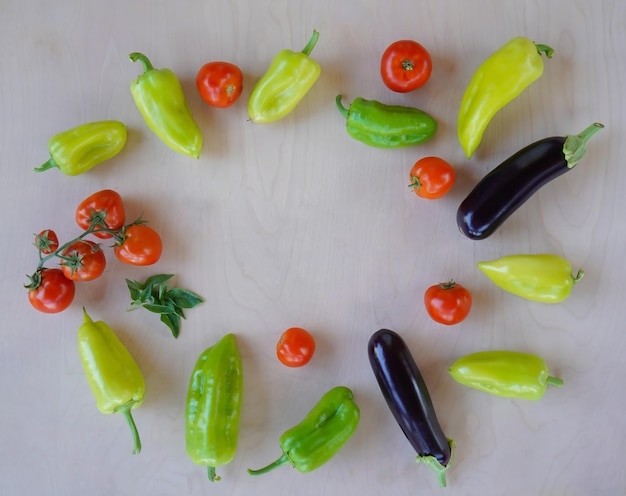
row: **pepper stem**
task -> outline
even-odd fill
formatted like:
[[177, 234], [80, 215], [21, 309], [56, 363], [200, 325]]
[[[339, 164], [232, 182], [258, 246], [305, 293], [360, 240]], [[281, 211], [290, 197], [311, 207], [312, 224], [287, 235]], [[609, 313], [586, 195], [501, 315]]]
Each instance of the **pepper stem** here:
[[574, 275], [572, 276], [574, 285], [580, 281], [584, 276], [585, 274], [584, 270], [581, 269], [580, 268], [575, 276]]
[[337, 95], [336, 100], [336, 105], [340, 113], [341, 113], [343, 117], [347, 119], [349, 115], [349, 109], [343, 106], [342, 103], [342, 95]]
[[39, 167], [32, 169], [36, 172], [41, 172], [54, 168], [59, 168], [58, 164], [56, 163], [52, 157], [51, 158]]
[[216, 474], [216, 472], [215, 467], [211, 466], [207, 466], [207, 474], [209, 481], [213, 482], [221, 480], [221, 477]]
[[115, 411], [123, 414], [130, 428], [133, 439], [134, 448], [133, 449], [133, 454], [137, 454], [141, 452], [141, 442], [139, 434], [133, 418], [131, 412], [132, 406], [135, 402], [130, 402], [122, 406]]
[[554, 53], [554, 49], [551, 47], [547, 45], [543, 44], [539, 44], [535, 43], [536, 48], [539, 55], [545, 54], [547, 58], [551, 59]]
[[273, 462], [262, 468], [255, 470], [249, 469], [247, 470], [248, 474], [253, 475], [261, 475], [266, 473], [280, 466], [281, 466], [291, 462], [287, 454], [283, 453], [283, 455]]
[[546, 380], [546, 384], [549, 385], [556, 387], [562, 387], [564, 383], [564, 381], [558, 377], [548, 376]]
[[154, 68], [147, 56], [139, 52], [134, 52], [130, 54], [129, 55], [129, 59], [130, 58], [132, 62], [136, 62], [138, 60], [143, 64], [144, 68], [144, 73], [147, 72], [154, 70]]
[[319, 32], [315, 30], [314, 29], [312, 36], [307, 44], [304, 48], [301, 53], [306, 54], [308, 57], [314, 48], [319, 38]]
[[569, 169], [573, 168], [584, 155], [586, 152], [586, 145], [590, 138], [597, 132], [605, 126], [600, 123], [594, 123], [577, 135], [571, 135], [567, 136], [563, 147], [563, 153]]

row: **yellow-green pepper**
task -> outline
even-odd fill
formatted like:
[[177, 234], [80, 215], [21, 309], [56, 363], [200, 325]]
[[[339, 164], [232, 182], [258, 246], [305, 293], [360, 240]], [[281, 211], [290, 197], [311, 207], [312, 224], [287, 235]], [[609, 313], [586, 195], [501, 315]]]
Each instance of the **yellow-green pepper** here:
[[574, 285], [580, 281], [584, 275], [582, 268], [574, 275], [569, 261], [562, 257], [554, 254], [520, 254], [507, 256], [491, 261], [478, 262], [477, 266], [495, 285], [506, 291], [529, 300], [547, 303], [556, 303], [564, 300], [569, 296]]
[[168, 146], [176, 152], [199, 159], [203, 141], [201, 130], [195, 121], [188, 106], [181, 84], [174, 72], [167, 68], [155, 69], [148, 58], [143, 53], [133, 52], [129, 56], [132, 61], [141, 61], [144, 67], [144, 71], [131, 85], [131, 93], [136, 105], [148, 127]]
[[89, 385], [96, 399], [97, 408], [104, 414], [122, 413], [129, 424], [133, 438], [134, 447], [133, 454], [141, 452], [141, 441], [131, 411], [142, 404], [145, 392], [145, 383], [143, 375], [136, 362], [111, 328], [104, 322], [100, 321], [94, 322], [84, 308], [84, 321], [78, 331], [78, 349], [81, 362]]
[[56, 167], [64, 174], [71, 176], [82, 174], [99, 164], [117, 155], [125, 145], [127, 140], [127, 129], [123, 123], [115, 120], [107, 120], [86, 123], [54, 135], [49, 141], [48, 148], [50, 155], [50, 159], [39, 167], [35, 168], [35, 172], [42, 172]]
[[503, 107], [522, 93], [527, 87], [541, 76], [543, 72], [543, 53], [550, 59], [555, 51], [547, 45], [537, 44], [527, 38], [519, 36], [510, 40], [484, 61], [475, 72], [463, 96], [458, 116], [457, 131], [458, 139], [467, 157], [470, 158], [481, 142], [484, 132], [494, 115]]
[[548, 385], [559, 387], [563, 385], [563, 381], [559, 378], [550, 376], [548, 368], [545, 362], [542, 358], [531, 354], [513, 351], [505, 351], [493, 350], [473, 353], [457, 359], [449, 368], [449, 372], [452, 378], [461, 384], [499, 397], [516, 398], [531, 400], [539, 400], [544, 394]]
[[282, 50], [277, 54], [266, 72], [253, 88], [248, 103], [248, 110], [251, 121], [255, 123], [271, 123], [283, 118], [292, 111], [312, 87], [321, 74], [321, 68], [319, 64], [309, 57], [319, 38], [319, 33], [315, 31], [305, 48], [300, 53], [288, 49]]

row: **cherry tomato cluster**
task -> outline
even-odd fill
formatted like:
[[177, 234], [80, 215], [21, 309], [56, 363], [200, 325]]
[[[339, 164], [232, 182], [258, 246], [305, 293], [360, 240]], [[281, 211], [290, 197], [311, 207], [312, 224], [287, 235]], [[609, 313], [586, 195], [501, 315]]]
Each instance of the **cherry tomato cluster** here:
[[[113, 249], [116, 258], [123, 263], [140, 266], [151, 265], [159, 261], [162, 251], [162, 242], [159, 234], [140, 219], [127, 224], [122, 197], [114, 190], [105, 189], [91, 195], [80, 202], [75, 211], [75, 222], [84, 230], [79, 236], [61, 245], [56, 233], [50, 229], [43, 230], [35, 236], [35, 243], [39, 256], [39, 265], [27, 285], [29, 301], [34, 308], [45, 313], [57, 313], [69, 308], [75, 296], [75, 282], [91, 281], [101, 276], [106, 269], [106, 256], [100, 244], [86, 237], [91, 236], [101, 239], [114, 239], [115, 243]], [[55, 258], [59, 262], [59, 267], [46, 267], [47, 263]]]

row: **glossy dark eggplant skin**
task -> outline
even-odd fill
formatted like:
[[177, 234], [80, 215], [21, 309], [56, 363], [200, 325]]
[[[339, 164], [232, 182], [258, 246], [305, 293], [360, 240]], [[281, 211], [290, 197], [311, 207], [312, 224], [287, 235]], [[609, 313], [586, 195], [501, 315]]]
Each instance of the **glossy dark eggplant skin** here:
[[550, 137], [530, 144], [503, 162], [484, 177], [461, 203], [457, 212], [457, 224], [462, 233], [470, 239], [479, 240], [487, 238], [541, 187], [570, 170], [563, 151], [566, 137]]
[[422, 376], [405, 342], [396, 332], [386, 329], [380, 329], [372, 335], [368, 344], [368, 355], [371, 367], [384, 397], [394, 417], [412, 446], [419, 456], [432, 456], [444, 467], [448, 464], [452, 455], [449, 441], [443, 432], [436, 415], [432, 401]]

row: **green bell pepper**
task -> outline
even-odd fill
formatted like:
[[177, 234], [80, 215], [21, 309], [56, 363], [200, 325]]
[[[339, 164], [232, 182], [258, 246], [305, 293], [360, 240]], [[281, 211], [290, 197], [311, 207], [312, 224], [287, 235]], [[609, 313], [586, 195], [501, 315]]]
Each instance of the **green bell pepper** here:
[[238, 441], [243, 385], [242, 362], [237, 346], [234, 334], [227, 334], [214, 345], [203, 352], [198, 359], [190, 379], [186, 407], [186, 446], [187, 454], [196, 465], [207, 466], [207, 474], [210, 481], [221, 480], [215, 473], [215, 468], [230, 463], [234, 458]]
[[355, 431], [358, 425], [360, 417], [360, 409], [354, 401], [352, 391], [344, 386], [337, 386], [325, 393], [319, 401], [304, 419], [298, 424], [284, 432], [280, 438], [280, 445], [283, 453], [277, 460], [262, 468], [255, 470], [248, 469], [249, 475], [260, 475], [268, 472], [282, 465], [290, 464], [299, 471], [304, 473], [313, 471], [331, 459], [349, 439]]
[[496, 396], [532, 400], [538, 400], [543, 397], [548, 385], [560, 387], [564, 384], [560, 378], [550, 376], [547, 365], [543, 359], [534, 355], [515, 351], [484, 351], [471, 354], [457, 359], [449, 368], [449, 372], [453, 379], [461, 384]]

